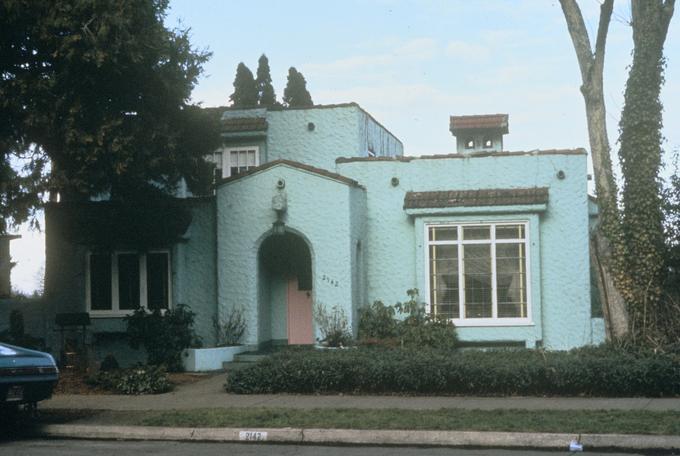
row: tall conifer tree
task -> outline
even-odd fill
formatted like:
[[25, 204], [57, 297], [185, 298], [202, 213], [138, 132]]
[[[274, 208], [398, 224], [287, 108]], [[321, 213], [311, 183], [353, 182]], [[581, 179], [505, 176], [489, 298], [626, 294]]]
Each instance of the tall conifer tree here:
[[272, 84], [268, 59], [265, 54], [262, 54], [258, 61], [256, 84], [258, 93], [258, 106], [271, 107], [277, 105], [275, 91]]
[[234, 92], [229, 96], [233, 107], [242, 108], [248, 108], [257, 106], [258, 102], [258, 92], [256, 83], [253, 75], [250, 69], [242, 62], [238, 65], [234, 82]]
[[313, 106], [313, 101], [306, 87], [306, 81], [303, 75], [293, 67], [289, 69], [287, 85], [284, 91], [283, 101], [286, 106], [291, 107], [308, 107]]

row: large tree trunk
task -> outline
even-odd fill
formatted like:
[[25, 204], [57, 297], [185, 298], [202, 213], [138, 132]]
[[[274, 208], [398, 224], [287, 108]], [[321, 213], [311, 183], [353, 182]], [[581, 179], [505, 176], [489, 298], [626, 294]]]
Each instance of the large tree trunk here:
[[591, 47], [590, 40], [580, 9], [575, 0], [560, 0], [567, 25], [573, 43], [582, 77], [581, 91], [585, 102], [590, 148], [594, 171], [599, 210], [599, 223], [592, 247], [597, 258], [595, 262], [598, 268], [599, 290], [604, 313], [607, 333], [610, 339], [620, 339], [627, 335], [629, 326], [624, 293], [630, 280], [626, 272], [624, 260], [626, 256], [617, 204], [617, 188], [613, 173], [606, 124], [606, 111], [603, 92], [603, 74], [606, 39], [613, 8], [613, 0], [605, 0], [601, 6], [600, 16], [594, 52]]
[[628, 271], [636, 271], [632, 276], [632, 295], [628, 302], [634, 338], [641, 343], [663, 343], [664, 310], [661, 305], [664, 271], [664, 240], [660, 188], [658, 176], [661, 164], [662, 122], [662, 107], [660, 99], [664, 63], [663, 50], [668, 28], [673, 12], [674, 0], [632, 0], [631, 5], [634, 51], [625, 91], [624, 106], [620, 122], [619, 155], [624, 179], [622, 191], [623, 213], [623, 233], [629, 252], [626, 265]]
[[595, 233], [591, 238], [590, 245], [591, 266], [596, 268], [597, 281], [605, 324], [606, 335], [608, 340], [614, 340], [624, 337], [628, 331], [628, 324], [629, 320], [625, 302], [615, 285], [614, 278], [610, 270], [602, 260], [610, 256], [609, 245], [608, 239], [599, 233]]

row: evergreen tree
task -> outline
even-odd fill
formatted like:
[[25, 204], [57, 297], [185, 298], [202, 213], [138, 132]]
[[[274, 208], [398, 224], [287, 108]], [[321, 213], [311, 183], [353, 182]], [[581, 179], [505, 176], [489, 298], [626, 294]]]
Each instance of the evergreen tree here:
[[277, 105], [275, 91], [272, 84], [268, 60], [265, 54], [262, 54], [258, 61], [257, 76], [256, 82], [258, 94], [258, 106], [271, 107]]
[[3, 0], [0, 6], [0, 147], [0, 233], [34, 216], [46, 188], [77, 197], [109, 191], [114, 199], [118, 190], [147, 185], [153, 181], [169, 192], [188, 173], [202, 167], [203, 157], [213, 146], [201, 138], [204, 149], [183, 142], [179, 136], [185, 127], [198, 118], [197, 111], [187, 103], [208, 54], [195, 50], [190, 44], [188, 30], [167, 29], [163, 22], [168, 5], [168, 1], [112, 0], [73, 0], [66, 2], [37, 2], [29, 0]]
[[242, 108], [248, 108], [257, 106], [258, 100], [258, 91], [256, 83], [251, 70], [242, 62], [238, 65], [234, 82], [234, 93], [229, 96], [233, 107]]
[[287, 85], [284, 91], [283, 102], [288, 107], [308, 107], [313, 106], [313, 101], [306, 87], [306, 81], [303, 75], [293, 67], [289, 69]]

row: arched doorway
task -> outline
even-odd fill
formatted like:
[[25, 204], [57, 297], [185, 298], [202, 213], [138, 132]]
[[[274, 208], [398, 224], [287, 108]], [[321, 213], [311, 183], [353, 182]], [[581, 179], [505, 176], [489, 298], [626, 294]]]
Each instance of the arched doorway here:
[[310, 249], [306, 241], [299, 235], [289, 232], [281, 234], [272, 234], [263, 241], [260, 247], [258, 256], [260, 276], [259, 337], [261, 342], [271, 341], [275, 344], [314, 344], [313, 323], [312, 278], [312, 262]]

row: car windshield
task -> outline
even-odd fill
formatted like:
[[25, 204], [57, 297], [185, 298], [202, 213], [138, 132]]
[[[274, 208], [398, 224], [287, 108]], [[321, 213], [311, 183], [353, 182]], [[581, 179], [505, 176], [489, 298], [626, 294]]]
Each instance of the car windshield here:
[[0, 345], [0, 355], [5, 356], [13, 356], [18, 355], [18, 352], [14, 350], [9, 348], [2, 345]]

